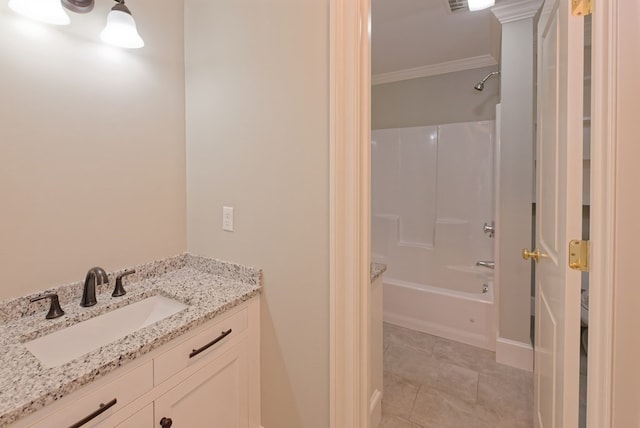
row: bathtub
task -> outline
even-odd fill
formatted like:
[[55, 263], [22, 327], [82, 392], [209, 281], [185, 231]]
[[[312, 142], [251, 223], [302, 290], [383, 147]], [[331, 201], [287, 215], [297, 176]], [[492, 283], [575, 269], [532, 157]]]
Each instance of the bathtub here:
[[494, 286], [493, 281], [487, 281], [488, 290], [483, 293], [481, 285], [477, 293], [466, 292], [435, 287], [403, 281], [392, 278], [383, 278], [383, 318], [385, 322], [453, 340], [489, 350], [495, 351], [497, 326], [496, 319], [496, 308], [494, 304]]
[[[495, 350], [496, 334], [496, 308], [493, 270], [475, 265], [479, 261], [495, 261], [494, 240], [483, 231], [483, 224], [494, 221], [494, 120], [416, 127], [372, 130], [372, 178], [371, 261], [385, 263], [388, 268], [383, 278], [383, 317], [387, 322], [491, 350]], [[488, 284], [487, 292], [483, 293], [483, 284]]]

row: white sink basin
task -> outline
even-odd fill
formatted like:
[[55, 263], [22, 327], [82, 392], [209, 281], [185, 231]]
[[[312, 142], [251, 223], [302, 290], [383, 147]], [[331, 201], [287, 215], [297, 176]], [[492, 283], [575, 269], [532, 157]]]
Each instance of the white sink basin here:
[[25, 343], [28, 350], [39, 359], [44, 366], [49, 368], [61, 365], [115, 341], [125, 336], [174, 314], [186, 308], [185, 304], [162, 296], [156, 295], [109, 312]]

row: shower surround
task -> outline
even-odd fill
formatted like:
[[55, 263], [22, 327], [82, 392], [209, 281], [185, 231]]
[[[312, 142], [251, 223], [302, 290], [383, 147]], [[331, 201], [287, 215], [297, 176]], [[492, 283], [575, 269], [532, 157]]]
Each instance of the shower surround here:
[[494, 120], [431, 126], [374, 130], [372, 136], [372, 260], [389, 266], [384, 278], [384, 317], [387, 322], [489, 349], [494, 350], [496, 337], [495, 292], [493, 285], [493, 271], [485, 267], [476, 266], [476, 261], [494, 261], [494, 240], [483, 232], [483, 224], [494, 220]]

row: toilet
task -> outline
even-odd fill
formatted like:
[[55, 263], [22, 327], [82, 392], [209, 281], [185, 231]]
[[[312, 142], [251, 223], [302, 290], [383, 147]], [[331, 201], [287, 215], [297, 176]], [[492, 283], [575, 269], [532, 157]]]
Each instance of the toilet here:
[[588, 279], [584, 274], [582, 278], [581, 301], [581, 342], [585, 353], [587, 353], [588, 347], [588, 334], [589, 312], [589, 290]]
[[581, 323], [582, 327], [588, 327], [589, 313], [589, 301], [588, 290], [582, 289], [581, 292]]

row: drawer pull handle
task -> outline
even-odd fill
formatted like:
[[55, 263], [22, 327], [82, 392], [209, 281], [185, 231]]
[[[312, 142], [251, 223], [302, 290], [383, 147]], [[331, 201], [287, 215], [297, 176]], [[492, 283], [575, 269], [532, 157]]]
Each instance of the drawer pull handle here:
[[113, 406], [117, 403], [117, 398], [114, 399], [105, 404], [103, 403], [100, 404], [98, 409], [81, 420], [70, 426], [69, 428], [78, 428], [82, 426], [103, 413]]
[[204, 351], [210, 347], [214, 345], [229, 335], [232, 331], [232, 329], [223, 332], [215, 339], [200, 348], [192, 350], [192, 351], [189, 356], [189, 358], [191, 358], [195, 356]]
[[163, 417], [160, 421], [160, 426], [163, 428], [170, 428], [172, 425], [172, 419], [170, 418]]

